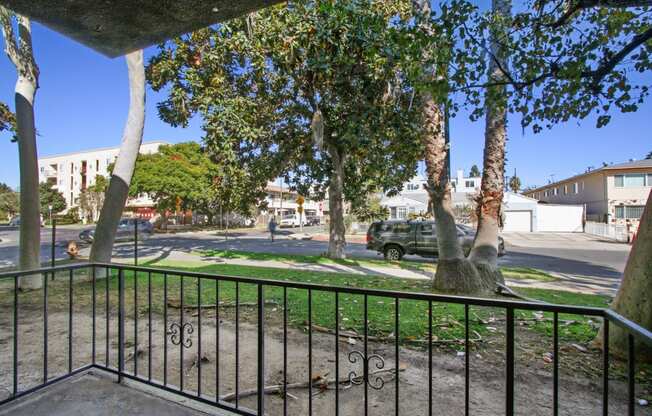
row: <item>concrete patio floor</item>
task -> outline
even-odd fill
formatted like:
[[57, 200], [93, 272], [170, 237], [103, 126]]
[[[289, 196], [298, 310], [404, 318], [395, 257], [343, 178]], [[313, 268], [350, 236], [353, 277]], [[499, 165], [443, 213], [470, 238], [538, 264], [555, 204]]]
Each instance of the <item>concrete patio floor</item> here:
[[[175, 396], [157, 394], [156, 396], [133, 386], [115, 383], [115, 376], [109, 376], [100, 371], [93, 370], [72, 377], [21, 398], [4, 406], [0, 406], [0, 415], [25, 416], [110, 416], [134, 415], [149, 416], [190, 416], [223, 415], [232, 414], [216, 409], [202, 409], [203, 411], [184, 406], [182, 402], [173, 402]], [[196, 404], [192, 407], [202, 406]]]

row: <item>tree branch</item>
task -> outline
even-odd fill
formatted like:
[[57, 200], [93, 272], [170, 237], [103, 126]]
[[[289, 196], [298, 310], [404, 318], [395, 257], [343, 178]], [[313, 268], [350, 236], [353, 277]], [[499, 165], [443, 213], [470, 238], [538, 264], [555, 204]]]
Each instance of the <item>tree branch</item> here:
[[645, 31], [634, 36], [632, 40], [619, 51], [606, 59], [605, 58], [598, 68], [592, 71], [584, 72], [582, 73], [582, 77], [586, 78], [588, 77], [592, 78], [592, 87], [597, 88], [601, 81], [628, 55], [637, 48], [652, 38], [652, 26]]
[[[652, 0], [579, 0], [572, 5], [570, 0], [567, 2], [564, 13], [554, 22], [546, 26], [553, 28], [558, 28], [566, 23], [579, 11], [591, 8], [616, 8], [621, 9], [639, 7], [648, 7], [652, 6]], [[543, 8], [547, 2], [545, 0], [540, 2], [540, 7]]]
[[21, 67], [19, 50], [16, 44], [16, 38], [14, 32], [11, 18], [12, 14], [8, 9], [0, 5], [0, 28], [5, 41], [5, 46], [4, 51], [17, 69]]

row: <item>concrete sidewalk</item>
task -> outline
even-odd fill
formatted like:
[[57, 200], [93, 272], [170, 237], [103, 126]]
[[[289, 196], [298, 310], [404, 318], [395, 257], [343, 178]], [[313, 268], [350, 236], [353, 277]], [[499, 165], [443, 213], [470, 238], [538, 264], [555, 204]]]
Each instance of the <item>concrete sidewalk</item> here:
[[[362, 275], [390, 277], [406, 279], [429, 280], [433, 278], [433, 273], [412, 267], [405, 263], [393, 267], [374, 264], [362, 261], [357, 265], [351, 265], [335, 263], [323, 264], [300, 262], [289, 260], [260, 260], [236, 258], [225, 258], [217, 256], [204, 256], [198, 253], [172, 250], [162, 259], [158, 256], [140, 257], [139, 263], [153, 262], [154, 266], [170, 266], [182, 264], [192, 267], [198, 267], [215, 264], [286, 269], [301, 271], [334, 272]], [[508, 286], [517, 287], [537, 288], [589, 294], [596, 294], [613, 296], [618, 288], [601, 278], [555, 273], [549, 273], [559, 280], [552, 282], [546, 282], [530, 279], [505, 279]], [[113, 261], [131, 263], [132, 259], [124, 258], [117, 258]]]

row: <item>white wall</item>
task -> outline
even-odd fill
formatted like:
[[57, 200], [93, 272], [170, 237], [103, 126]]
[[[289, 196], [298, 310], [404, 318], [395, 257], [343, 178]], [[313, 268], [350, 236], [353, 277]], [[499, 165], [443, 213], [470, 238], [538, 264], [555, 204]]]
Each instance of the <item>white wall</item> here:
[[583, 232], [582, 222], [583, 214], [583, 207], [575, 205], [560, 205], [538, 204], [537, 209], [537, 225], [536, 230], [539, 232]]

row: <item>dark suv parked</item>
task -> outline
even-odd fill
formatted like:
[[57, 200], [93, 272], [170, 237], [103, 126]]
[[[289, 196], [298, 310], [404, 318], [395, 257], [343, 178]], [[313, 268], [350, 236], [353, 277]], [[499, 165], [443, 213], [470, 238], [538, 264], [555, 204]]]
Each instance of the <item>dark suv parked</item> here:
[[[375, 222], [370, 225], [367, 234], [367, 249], [382, 252], [387, 260], [399, 261], [405, 254], [414, 254], [426, 257], [436, 256], [438, 251], [435, 221], [422, 221], [392, 220]], [[475, 230], [468, 226], [457, 224], [458, 238], [466, 254], [470, 251], [475, 237]], [[499, 256], [505, 255], [504, 242], [502, 237], [498, 237]]]

